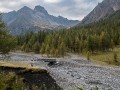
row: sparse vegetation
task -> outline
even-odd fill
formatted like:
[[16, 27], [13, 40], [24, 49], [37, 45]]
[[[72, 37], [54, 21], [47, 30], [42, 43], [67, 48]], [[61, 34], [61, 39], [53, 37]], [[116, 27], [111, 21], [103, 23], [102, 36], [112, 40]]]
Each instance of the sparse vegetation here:
[[0, 90], [24, 90], [25, 88], [25, 84], [24, 84], [22, 79], [16, 76], [15, 73], [11, 72], [7, 73], [2, 71], [0, 71]]
[[85, 90], [81, 87], [75, 87], [77, 88], [73, 89], [74, 90]]
[[[116, 47], [115, 47], [113, 51], [103, 52], [99, 52], [91, 54], [91, 60], [95, 63], [101, 65], [119, 65], [120, 63], [120, 47], [118, 46]], [[84, 54], [84, 56], [88, 57], [87, 56], [87, 55]]]
[[99, 89], [96, 85], [96, 87], [89, 89], [92, 90], [99, 90]]
[[[82, 88], [82, 87], [78, 87], [72, 90], [86, 90]], [[99, 90], [99, 88], [97, 86], [90, 89], [91, 90]]]

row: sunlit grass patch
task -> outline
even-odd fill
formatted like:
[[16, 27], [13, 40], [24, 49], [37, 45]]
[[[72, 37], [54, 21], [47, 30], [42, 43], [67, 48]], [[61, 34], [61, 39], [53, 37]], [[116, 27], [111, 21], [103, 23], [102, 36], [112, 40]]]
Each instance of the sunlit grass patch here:
[[91, 60], [97, 64], [104, 65], [114, 65], [112, 66], [116, 65], [116, 62], [114, 60], [114, 52], [116, 52], [117, 56], [117, 61], [120, 62], [120, 47], [116, 47], [116, 49], [115, 47], [113, 51], [105, 52], [99, 52], [95, 54], [91, 54], [90, 59], [91, 57]]

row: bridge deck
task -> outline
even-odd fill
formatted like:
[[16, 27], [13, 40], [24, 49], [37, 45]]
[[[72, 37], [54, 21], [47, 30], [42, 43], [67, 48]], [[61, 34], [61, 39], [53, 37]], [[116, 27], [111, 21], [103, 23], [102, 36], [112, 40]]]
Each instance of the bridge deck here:
[[56, 59], [46, 59], [40, 58], [42, 59], [38, 58], [40, 59], [36, 59], [32, 61], [39, 61], [50, 62], [56, 62]]

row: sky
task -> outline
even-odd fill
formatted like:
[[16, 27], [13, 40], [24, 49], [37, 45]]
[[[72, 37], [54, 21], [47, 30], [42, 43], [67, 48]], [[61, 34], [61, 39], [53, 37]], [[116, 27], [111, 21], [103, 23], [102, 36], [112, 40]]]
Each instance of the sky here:
[[48, 12], [50, 14], [56, 16], [61, 16], [65, 17], [69, 19], [76, 20], [82, 20], [85, 16], [91, 12], [98, 3], [102, 2], [102, 0], [0, 0], [0, 12], [9, 12], [14, 10], [16, 11], [23, 7], [23, 6], [27, 6], [33, 9], [36, 5], [40, 5], [44, 7]]

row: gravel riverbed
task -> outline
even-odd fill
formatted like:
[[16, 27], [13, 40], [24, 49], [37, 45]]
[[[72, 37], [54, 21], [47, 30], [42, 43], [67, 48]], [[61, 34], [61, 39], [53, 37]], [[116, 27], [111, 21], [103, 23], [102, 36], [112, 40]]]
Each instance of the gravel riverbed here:
[[21, 63], [19, 62], [30, 64], [32, 63], [34, 66], [45, 67], [53, 78], [55, 79], [57, 84], [64, 90], [72, 90], [76, 87], [82, 87], [86, 90], [91, 90], [89, 89], [96, 87], [96, 85], [99, 89], [100, 90], [120, 90], [120, 68], [118, 67], [114, 67], [102, 66], [96, 65], [92, 63], [91, 62], [86, 60], [85, 58], [77, 56], [78, 55], [71, 55], [71, 57], [62, 59], [57, 59], [58, 63], [59, 64], [55, 65], [49, 66], [47, 62], [39, 61], [34, 61], [36, 60], [43, 57], [41, 55], [33, 54], [28, 54], [14, 53], [10, 53], [11, 59], [8, 61], [16, 62]]

